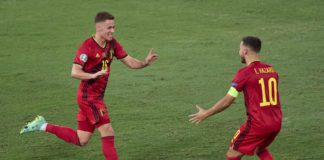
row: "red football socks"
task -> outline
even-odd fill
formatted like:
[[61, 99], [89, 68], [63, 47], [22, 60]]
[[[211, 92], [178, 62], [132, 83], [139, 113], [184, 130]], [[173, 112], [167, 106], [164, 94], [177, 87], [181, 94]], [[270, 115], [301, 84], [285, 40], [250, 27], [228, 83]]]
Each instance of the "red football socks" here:
[[51, 124], [47, 124], [46, 129], [45, 131], [51, 133], [55, 135], [59, 138], [67, 142], [80, 146], [80, 144], [78, 136], [76, 131], [70, 128], [62, 126], [59, 126]]
[[227, 160], [241, 160], [241, 157], [227, 157]]
[[260, 159], [261, 160], [273, 160], [273, 158], [269, 151], [265, 149], [265, 150], [262, 151], [257, 154]]
[[104, 137], [100, 138], [102, 139], [102, 150], [106, 160], [118, 160], [117, 154], [114, 144], [114, 136], [106, 136], [108, 137]]

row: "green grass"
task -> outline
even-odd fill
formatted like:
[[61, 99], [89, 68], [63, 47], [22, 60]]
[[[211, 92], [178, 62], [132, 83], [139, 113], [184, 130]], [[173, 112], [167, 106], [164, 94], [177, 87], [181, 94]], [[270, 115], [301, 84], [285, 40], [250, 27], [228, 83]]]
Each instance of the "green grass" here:
[[[118, 61], [114, 61], [105, 100], [108, 105], [116, 137], [116, 147], [121, 160], [196, 160], [225, 159], [225, 154], [230, 140], [237, 129], [244, 122], [245, 114], [242, 95], [238, 98], [237, 103], [224, 112], [209, 119], [200, 125], [189, 124], [187, 116], [195, 111], [195, 104], [209, 107], [225, 94], [232, 78], [238, 68], [242, 67], [238, 54], [239, 42], [243, 35], [257, 35], [263, 39], [262, 59], [274, 66], [280, 75], [280, 93], [284, 116], [283, 127], [279, 136], [269, 149], [277, 160], [324, 159], [324, 126], [324, 96], [322, 92], [324, 88], [324, 52], [324, 1], [314, 0], [282, 1], [278, 0], [266, 1], [253, 0], [249, 1], [217, 0], [177, 0], [173, 1], [161, 0], [150, 1], [144, 0], [133, 1], [129, 0], [111, 1], [72, 1], [0, 0], [0, 102], [1, 108], [0, 123], [0, 159], [11, 160], [21, 159], [28, 160], [34, 159], [45, 160], [102, 159], [100, 136], [96, 133], [86, 148], [78, 148], [66, 143], [49, 134], [39, 133], [20, 136], [19, 131], [22, 126], [38, 114], [44, 115], [49, 122], [76, 128], [75, 115], [77, 111], [75, 96], [79, 82], [70, 78], [72, 60], [79, 45], [94, 32], [93, 18], [96, 12], [104, 10], [112, 12], [116, 18], [116, 37], [132, 57], [143, 59], [150, 48], [154, 47], [161, 57], [152, 67], [141, 70], [129, 70]], [[244, 157], [243, 159], [258, 159], [255, 157]]]

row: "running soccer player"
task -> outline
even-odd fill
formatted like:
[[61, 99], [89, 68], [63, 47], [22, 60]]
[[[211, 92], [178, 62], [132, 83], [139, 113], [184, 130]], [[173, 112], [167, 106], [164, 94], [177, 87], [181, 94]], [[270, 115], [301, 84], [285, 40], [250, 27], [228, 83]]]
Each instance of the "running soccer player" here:
[[73, 144], [80, 146], [86, 145], [94, 131], [96, 127], [101, 135], [102, 149], [105, 159], [114, 160], [118, 159], [114, 143], [114, 131], [110, 123], [110, 119], [108, 115], [108, 110], [103, 100], [105, 91], [107, 84], [110, 71], [110, 66], [114, 57], [122, 62], [131, 69], [138, 69], [146, 67], [150, 65], [154, 62], [158, 55], [151, 49], [143, 62], [128, 55], [121, 45], [113, 36], [115, 29], [114, 16], [107, 12], [99, 12], [95, 17], [95, 23], [96, 33], [91, 37], [85, 40], [77, 51], [73, 63], [71, 75], [74, 78], [81, 80], [77, 94], [77, 100], [79, 108], [79, 111], [77, 115], [78, 129], [74, 130], [70, 128], [47, 123], [43, 116], [37, 116], [35, 120], [23, 127], [20, 134], [36, 131], [43, 131], [54, 134], [59, 138]]
[[191, 122], [197, 124], [209, 117], [224, 110], [232, 104], [239, 94], [239, 92], [243, 91], [247, 118], [245, 122], [235, 134], [230, 144], [230, 147], [226, 155], [228, 160], [240, 160], [243, 155], [254, 155], [255, 152], [261, 160], [273, 160], [272, 156], [267, 148], [273, 141], [281, 129], [282, 117], [281, 106], [279, 98], [278, 87], [279, 78], [277, 73], [271, 65], [264, 63], [259, 60], [259, 53], [261, 49], [261, 40], [256, 37], [248, 36], [243, 38], [240, 44], [240, 49], [239, 53], [242, 63], [246, 63], [246, 66], [238, 70], [231, 83], [231, 86], [227, 94], [212, 107], [210, 109], [206, 110], [199, 106], [197, 106], [198, 112], [189, 116]]

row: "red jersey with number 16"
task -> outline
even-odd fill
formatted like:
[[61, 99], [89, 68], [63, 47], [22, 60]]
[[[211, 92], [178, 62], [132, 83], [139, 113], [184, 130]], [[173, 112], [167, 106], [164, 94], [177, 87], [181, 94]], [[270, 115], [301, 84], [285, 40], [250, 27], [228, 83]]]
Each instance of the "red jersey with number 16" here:
[[231, 86], [235, 88], [239, 92], [243, 91], [247, 117], [246, 125], [250, 125], [249, 126], [259, 132], [279, 131], [281, 127], [282, 117], [281, 106], [279, 96], [278, 87], [279, 77], [276, 71], [270, 65], [263, 63], [259, 61], [256, 61], [239, 70], [234, 77]]
[[108, 74], [95, 79], [86, 80], [82, 80], [79, 86], [77, 97], [77, 101], [91, 101], [102, 100], [104, 96], [105, 89], [107, 84], [110, 71], [110, 65], [114, 57], [121, 59], [127, 56], [127, 53], [123, 49], [123, 48], [115, 38], [111, 42], [107, 42], [104, 48], [100, 47], [92, 37], [90, 37], [82, 43], [78, 50], [74, 59], [73, 63], [81, 65], [84, 72], [91, 73], [95, 73], [103, 69], [103, 68], [107, 69]]

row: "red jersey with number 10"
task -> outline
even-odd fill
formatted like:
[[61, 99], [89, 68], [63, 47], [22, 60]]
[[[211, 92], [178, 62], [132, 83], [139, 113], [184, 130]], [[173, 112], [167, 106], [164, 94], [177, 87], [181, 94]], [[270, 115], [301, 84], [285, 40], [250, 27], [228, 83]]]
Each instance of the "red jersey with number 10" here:
[[105, 47], [103, 48], [97, 44], [93, 37], [90, 37], [82, 43], [78, 50], [74, 59], [73, 63], [81, 65], [84, 72], [91, 73], [95, 73], [103, 69], [103, 68], [107, 69], [108, 74], [100, 77], [96, 79], [82, 80], [79, 86], [77, 97], [77, 101], [91, 101], [102, 100], [104, 96], [105, 89], [107, 84], [110, 71], [110, 65], [114, 57], [121, 59], [127, 56], [127, 53], [123, 49], [116, 39], [106, 43]]
[[281, 127], [282, 117], [281, 106], [280, 102], [278, 89], [279, 77], [275, 70], [269, 65], [258, 61], [256, 61], [239, 70], [236, 74], [231, 84], [231, 86], [235, 88], [239, 92], [243, 91], [246, 110], [247, 116], [248, 118], [246, 123], [252, 128], [261, 132], [275, 131], [279, 131]]

